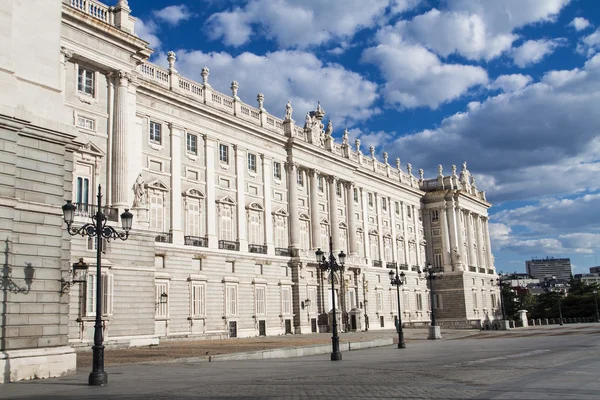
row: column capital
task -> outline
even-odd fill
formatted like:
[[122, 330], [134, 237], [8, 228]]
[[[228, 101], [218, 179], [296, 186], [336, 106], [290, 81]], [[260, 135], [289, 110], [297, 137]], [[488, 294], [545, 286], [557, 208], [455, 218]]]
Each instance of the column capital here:
[[320, 170], [313, 168], [309, 168], [308, 171], [309, 177], [316, 177], [320, 174]]
[[288, 170], [297, 170], [299, 167], [298, 163], [294, 162], [286, 161], [285, 164], [285, 168]]
[[327, 180], [328, 182], [333, 184], [334, 183], [338, 181], [339, 179], [338, 177], [333, 175], [329, 175], [328, 177], [327, 175]]
[[355, 182], [353, 181], [345, 181], [344, 184], [346, 187], [346, 188], [350, 190], [355, 186]]

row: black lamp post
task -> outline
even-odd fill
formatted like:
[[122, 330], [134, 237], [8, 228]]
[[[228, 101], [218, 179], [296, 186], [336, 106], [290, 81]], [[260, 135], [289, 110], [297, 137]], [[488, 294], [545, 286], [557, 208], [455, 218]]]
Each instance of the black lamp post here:
[[89, 385], [99, 386], [106, 385], [108, 378], [104, 369], [104, 351], [102, 331], [102, 288], [101, 269], [102, 239], [118, 239], [125, 240], [129, 237], [129, 232], [132, 226], [133, 214], [127, 209], [121, 214], [121, 218], [123, 233], [117, 232], [113, 227], [106, 225], [107, 220], [102, 211], [101, 200], [102, 200], [101, 187], [99, 184], [97, 198], [97, 212], [92, 218], [93, 223], [87, 223], [78, 228], [72, 226], [74, 219], [76, 207], [69, 199], [62, 208], [65, 221], [67, 225], [67, 230], [70, 235], [81, 235], [96, 238], [97, 257], [96, 274], [96, 312], [94, 329], [93, 364], [93, 369], [89, 376]]
[[593, 291], [595, 302], [595, 322], [600, 322], [600, 316], [598, 306], [598, 298], [597, 293], [598, 295], [598, 291], [597, 289], [593, 290]]
[[399, 288], [404, 284], [404, 279], [405, 275], [404, 272], [398, 273], [399, 272], [397, 263], [394, 263], [396, 271], [390, 270], [389, 274], [390, 280], [390, 285], [396, 286], [397, 292], [398, 319], [398, 324], [397, 328], [398, 336], [398, 348], [406, 348], [405, 344], [403, 332], [401, 313], [400, 292]]
[[558, 301], [559, 315], [559, 325], [562, 326], [563, 326], [562, 308], [562, 295], [561, 293]]
[[443, 268], [434, 268], [431, 263], [428, 263], [424, 270], [425, 271], [418, 270], [419, 278], [424, 271], [425, 275], [422, 279], [426, 279], [429, 283], [430, 291], [431, 317], [431, 325], [429, 334], [428, 339], [434, 340], [440, 338], [440, 337], [436, 323], [436, 318], [435, 311], [436, 307], [435, 302], [435, 298], [434, 281], [443, 277]]
[[329, 256], [326, 258], [323, 251], [319, 248], [315, 254], [317, 263], [322, 271], [330, 271], [331, 280], [333, 315], [333, 319], [332, 328], [333, 332], [332, 341], [332, 346], [331, 361], [335, 361], [342, 360], [342, 356], [339, 347], [339, 340], [337, 328], [337, 324], [335, 302], [335, 292], [334, 277], [335, 271], [343, 271], [345, 262], [346, 254], [342, 251], [338, 254], [339, 264], [336, 260], [333, 253], [333, 248], [332, 239], [330, 235], [329, 246]]

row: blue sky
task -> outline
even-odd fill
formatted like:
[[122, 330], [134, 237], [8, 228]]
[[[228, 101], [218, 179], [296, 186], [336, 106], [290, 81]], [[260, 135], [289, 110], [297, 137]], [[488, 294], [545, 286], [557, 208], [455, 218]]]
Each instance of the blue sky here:
[[400, 156], [403, 166], [411, 162], [415, 171], [423, 167], [426, 177], [436, 176], [439, 163], [448, 174], [452, 164], [460, 166], [464, 159], [493, 206], [490, 210], [492, 245], [498, 271], [524, 271], [524, 261], [533, 257], [570, 257], [576, 274], [600, 263], [600, 8], [594, 0], [189, 0], [128, 0], [136, 21], [136, 34], [149, 41], [155, 52], [151, 60], [166, 66], [166, 52], [172, 50], [177, 54], [176, 68], [184, 76], [201, 82], [200, 71], [205, 66], [210, 68], [209, 83], [218, 90], [229, 94], [231, 81], [239, 81], [239, 96], [248, 104], [255, 104], [257, 92], [264, 93], [266, 109], [282, 117], [288, 99], [292, 101], [297, 122], [320, 101], [334, 127], [334, 136], [341, 137], [344, 127], [349, 128], [352, 140], [360, 137], [364, 149], [373, 144], [379, 157], [385, 149], [393, 160]]

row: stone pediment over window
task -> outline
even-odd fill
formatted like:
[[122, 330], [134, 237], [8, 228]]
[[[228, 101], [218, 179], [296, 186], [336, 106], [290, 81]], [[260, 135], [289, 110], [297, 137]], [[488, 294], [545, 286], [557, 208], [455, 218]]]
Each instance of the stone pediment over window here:
[[339, 228], [342, 229], [347, 229], [347, 225], [343, 222], [340, 222], [339, 224]]
[[236, 203], [230, 196], [226, 196], [216, 200], [217, 203], [223, 204], [236, 205]]
[[181, 194], [185, 197], [189, 197], [202, 199], [206, 197], [205, 196], [203, 192], [198, 189], [194, 188], [190, 188]]
[[369, 235], [377, 235], [379, 234], [377, 230], [375, 229], [371, 229], [373, 230], [369, 231]]
[[320, 222], [321, 225], [328, 225], [330, 224], [328, 220], [325, 218], [323, 218]]
[[422, 246], [426, 246], [427, 242], [426, 240], [421, 240], [420, 245]]
[[389, 233], [385, 233], [387, 234], [384, 234], [383, 238], [386, 239], [387, 239], [391, 240], [392, 238], [391, 234]]
[[404, 236], [401, 235], [397, 237], [397, 241], [404, 241]]
[[357, 228], [356, 232], [359, 233], [363, 234], [361, 233], [363, 233], [363, 229], [359, 227], [360, 228]]
[[247, 210], [258, 211], [264, 211], [264, 209], [262, 205], [258, 203], [255, 202], [248, 204], [246, 207]]
[[169, 191], [170, 187], [160, 180], [158, 178], [147, 183], [146, 187], [149, 189], [154, 189], [164, 191]]
[[105, 154], [103, 150], [91, 142], [87, 142], [87, 143], [81, 146], [78, 150], [80, 153], [89, 155], [93, 157], [104, 157]]
[[302, 213], [299, 215], [299, 219], [305, 221], [310, 221], [310, 219], [307, 214]]
[[272, 215], [276, 216], [289, 217], [289, 215], [286, 210], [285, 210], [281, 208], [277, 210], [272, 212]]

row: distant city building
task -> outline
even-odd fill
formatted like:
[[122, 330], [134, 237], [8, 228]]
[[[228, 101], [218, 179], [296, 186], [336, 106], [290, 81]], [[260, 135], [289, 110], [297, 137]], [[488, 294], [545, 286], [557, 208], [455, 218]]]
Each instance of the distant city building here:
[[570, 281], [572, 274], [572, 268], [569, 258], [550, 258], [549, 257], [542, 259], [535, 259], [526, 261], [526, 269], [529, 276], [533, 278], [541, 279], [554, 277], [558, 281]]
[[591, 273], [587, 274], [577, 274], [573, 277], [577, 280], [579, 280], [587, 284], [600, 283], [600, 273]]
[[596, 266], [594, 267], [590, 267], [589, 269], [590, 273], [600, 273], [600, 266]]

